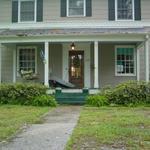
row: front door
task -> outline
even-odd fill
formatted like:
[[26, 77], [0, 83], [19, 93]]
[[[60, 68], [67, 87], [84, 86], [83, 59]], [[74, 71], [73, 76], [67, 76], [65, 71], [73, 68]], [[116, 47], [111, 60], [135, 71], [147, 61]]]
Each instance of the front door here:
[[76, 88], [83, 88], [84, 86], [84, 51], [69, 51], [69, 82], [70, 82], [76, 86]]

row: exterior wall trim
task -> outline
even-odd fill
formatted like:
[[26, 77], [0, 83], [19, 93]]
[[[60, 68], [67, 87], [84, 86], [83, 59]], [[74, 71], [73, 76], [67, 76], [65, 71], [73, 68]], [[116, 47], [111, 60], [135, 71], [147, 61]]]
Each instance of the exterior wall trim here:
[[141, 42], [145, 41], [145, 35], [134, 35], [124, 34], [124, 36], [120, 35], [95, 35], [87, 36], [89, 35], [83, 36], [85, 35], [76, 36], [70, 35], [62, 36], [64, 35], [56, 36], [39, 37], [6, 37], [0, 38], [0, 43], [28, 43], [28, 42], [32, 43], [41, 42], [41, 43], [48, 42], [73, 42], [71, 41], [78, 42], [87, 42], [92, 41], [92, 42], [96, 41], [107, 42], [137, 42]]

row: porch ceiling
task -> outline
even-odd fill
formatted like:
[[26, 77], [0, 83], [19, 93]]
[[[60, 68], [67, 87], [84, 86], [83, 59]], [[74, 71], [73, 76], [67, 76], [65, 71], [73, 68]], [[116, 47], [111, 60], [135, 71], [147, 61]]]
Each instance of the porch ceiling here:
[[52, 36], [57, 35], [55, 36], [64, 35], [104, 35], [102, 34], [106, 35], [121, 34], [150, 34], [150, 27], [142, 27], [138, 28], [83, 28], [85, 29], [77, 28], [59, 29], [1, 29], [0, 32], [0, 37], [20, 37], [24, 36], [35, 37], [48, 36]]

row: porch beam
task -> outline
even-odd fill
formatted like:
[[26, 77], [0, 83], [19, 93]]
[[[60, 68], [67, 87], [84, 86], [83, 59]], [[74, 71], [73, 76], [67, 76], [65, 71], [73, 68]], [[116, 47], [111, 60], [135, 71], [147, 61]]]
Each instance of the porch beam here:
[[149, 68], [150, 70], [149, 65], [149, 37], [147, 34], [145, 44], [145, 78], [146, 82], [149, 82], [149, 72], [150, 74]]
[[94, 88], [99, 88], [99, 77], [98, 64], [99, 60], [98, 59], [98, 41], [94, 41]]
[[44, 44], [45, 50], [45, 58], [44, 71], [44, 85], [49, 87], [49, 42], [45, 42]]
[[23, 38], [17, 37], [11, 37], [13, 38], [7, 37], [0, 38], [0, 43], [23, 43], [21, 42], [27, 43], [31, 43], [35, 42], [35, 43], [52, 42], [73, 42], [71, 41], [78, 42], [90, 42], [91, 40], [93, 41], [110, 42], [131, 42], [129, 41], [136, 42], [144, 42], [144, 35], [123, 35], [125, 36], [119, 35], [91, 35], [90, 37], [85, 35], [78, 36], [74, 36], [64, 35], [57, 36], [53, 35], [55, 36], [42, 37], [43, 38], [39, 37], [21, 37]]
[[0, 84], [2, 81], [2, 44], [0, 42]]

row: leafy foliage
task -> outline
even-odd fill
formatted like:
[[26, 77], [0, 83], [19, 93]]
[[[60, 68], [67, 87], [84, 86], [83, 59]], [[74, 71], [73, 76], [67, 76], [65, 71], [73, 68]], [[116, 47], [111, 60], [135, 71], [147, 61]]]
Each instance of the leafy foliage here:
[[127, 106], [129, 105], [133, 106], [132, 105], [146, 104], [150, 104], [150, 83], [142, 82], [133, 81], [129, 81], [120, 84], [115, 87], [109, 87], [102, 89], [100, 93], [92, 96], [89, 96], [87, 99], [87, 104], [93, 106], [103, 106], [108, 104], [123, 105]]
[[143, 82], [131, 81], [127, 81], [129, 82], [122, 83], [118, 85], [114, 88], [106, 89], [103, 91], [102, 90], [102, 94], [106, 96], [110, 104], [111, 103], [122, 105], [129, 105], [134, 104], [132, 105], [143, 104], [149, 104], [150, 102], [150, 83]]
[[99, 94], [95, 95], [91, 95], [87, 97], [87, 105], [98, 107], [108, 105], [108, 103], [107, 99], [104, 95], [100, 95]]
[[[45, 102], [46, 97], [47, 98], [49, 98], [49, 100], [54, 99], [55, 98], [49, 97], [46, 95], [47, 87], [44, 86], [39, 84], [28, 84], [18, 83], [16, 84], [1, 84], [0, 87], [0, 104], [13, 104], [30, 105], [34, 105], [35, 101], [35, 97], [36, 98], [42, 95], [45, 95], [45, 97], [41, 97], [41, 102], [43, 98]], [[36, 103], [39, 104], [38, 106], [40, 106], [41, 103]]]
[[54, 107], [58, 105], [57, 104], [55, 100], [54, 96], [46, 95], [43, 95], [35, 97], [32, 103], [32, 105], [37, 106], [50, 106]]

